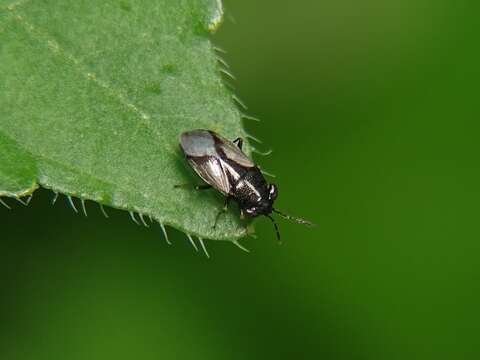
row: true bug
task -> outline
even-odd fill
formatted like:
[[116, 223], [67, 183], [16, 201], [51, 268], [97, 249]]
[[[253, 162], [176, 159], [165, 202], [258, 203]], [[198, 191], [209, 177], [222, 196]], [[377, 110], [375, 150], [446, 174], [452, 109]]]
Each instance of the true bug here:
[[226, 211], [230, 200], [234, 200], [238, 203], [241, 213], [241, 218], [247, 216], [252, 218], [261, 215], [268, 217], [272, 222], [275, 228], [277, 238], [280, 242], [280, 233], [277, 225], [271, 214], [273, 212], [277, 213], [283, 217], [301, 224], [308, 225], [314, 225], [303, 219], [284, 214], [272, 206], [278, 195], [278, 187], [274, 184], [268, 184], [260, 170], [242, 151], [243, 140], [239, 137], [232, 142], [212, 131], [199, 129], [182, 133], [180, 137], [180, 145], [189, 163], [194, 170], [207, 184], [196, 186], [197, 190], [213, 188], [225, 195], [225, 203], [223, 208], [217, 215], [213, 227], [215, 227], [221, 214]]

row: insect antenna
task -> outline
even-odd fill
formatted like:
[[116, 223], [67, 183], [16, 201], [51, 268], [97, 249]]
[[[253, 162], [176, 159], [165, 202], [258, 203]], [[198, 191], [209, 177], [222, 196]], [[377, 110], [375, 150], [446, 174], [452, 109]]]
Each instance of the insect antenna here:
[[276, 209], [273, 209], [274, 212], [278, 214], [284, 218], [297, 223], [300, 224], [308, 226], [316, 226], [316, 224], [304, 219], [296, 217], [283, 213]]
[[277, 239], [279, 243], [281, 243], [281, 239], [279, 229], [277, 224], [273, 217], [269, 216], [271, 215], [266, 215], [272, 222], [275, 228]]

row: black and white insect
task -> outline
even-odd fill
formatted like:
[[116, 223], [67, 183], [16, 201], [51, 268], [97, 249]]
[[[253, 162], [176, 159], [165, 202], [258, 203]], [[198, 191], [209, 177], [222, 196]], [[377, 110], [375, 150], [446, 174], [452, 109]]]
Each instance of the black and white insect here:
[[[274, 184], [268, 184], [259, 168], [242, 150], [243, 140], [239, 137], [232, 142], [212, 131], [199, 129], [182, 133], [180, 137], [180, 145], [189, 163], [193, 169], [207, 184], [195, 186], [197, 190], [214, 188], [225, 196], [224, 208], [218, 213], [213, 226], [215, 228], [221, 214], [227, 210], [229, 202], [233, 200], [238, 203], [242, 219], [246, 216], [251, 218], [263, 215], [269, 218], [275, 226], [277, 238], [280, 242], [280, 234], [277, 224], [271, 215], [273, 211], [283, 217], [301, 224], [308, 225], [314, 225], [303, 219], [287, 215], [275, 209], [273, 205], [278, 195], [278, 187]], [[185, 185], [176, 185], [180, 187]]]

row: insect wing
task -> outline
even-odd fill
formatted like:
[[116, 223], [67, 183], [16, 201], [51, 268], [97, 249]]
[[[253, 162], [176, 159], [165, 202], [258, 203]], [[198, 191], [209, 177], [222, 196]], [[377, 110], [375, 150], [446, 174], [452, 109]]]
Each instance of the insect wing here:
[[244, 167], [249, 168], [254, 167], [255, 165], [252, 160], [247, 157], [239, 147], [232, 142], [226, 139], [215, 133], [212, 133], [215, 139], [215, 143], [218, 150], [224, 154], [226, 158], [227, 158]]
[[215, 145], [215, 139], [209, 131], [205, 130], [195, 130], [182, 133], [180, 137], [180, 144], [184, 152], [187, 157], [194, 157], [217, 156], [218, 154]]
[[230, 193], [231, 187], [229, 179], [222, 166], [221, 161], [218, 157], [210, 156], [206, 156], [202, 157], [186, 157], [189, 163], [197, 174], [207, 183], [225, 195], [227, 195]]
[[180, 138], [180, 144], [186, 156], [188, 161], [196, 173], [206, 182], [225, 195], [229, 193], [231, 188], [229, 179], [222, 166], [221, 156], [218, 152], [216, 146], [217, 141], [212, 134], [212, 133], [206, 130], [193, 130], [182, 134]]

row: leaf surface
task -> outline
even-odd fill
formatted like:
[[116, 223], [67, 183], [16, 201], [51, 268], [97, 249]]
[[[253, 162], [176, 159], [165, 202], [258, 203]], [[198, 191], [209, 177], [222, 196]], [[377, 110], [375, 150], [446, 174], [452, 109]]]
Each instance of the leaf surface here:
[[162, 223], [203, 238], [232, 240], [245, 235], [245, 228], [238, 219], [238, 212], [230, 211], [219, 223], [216, 230], [211, 227], [222, 204], [221, 196], [210, 192], [202, 193], [173, 187], [177, 184], [200, 182], [188, 167], [179, 148], [178, 139], [181, 132], [197, 128], [212, 129], [231, 139], [246, 135], [241, 124], [241, 115], [222, 81], [214, 48], [208, 36], [220, 23], [222, 13], [221, 2], [212, 0], [173, 0], [139, 1], [90, 0], [82, 1], [25, 0], [16, 2], [0, 0], [0, 195], [18, 197], [33, 192], [38, 185], [60, 193], [149, 216]]

